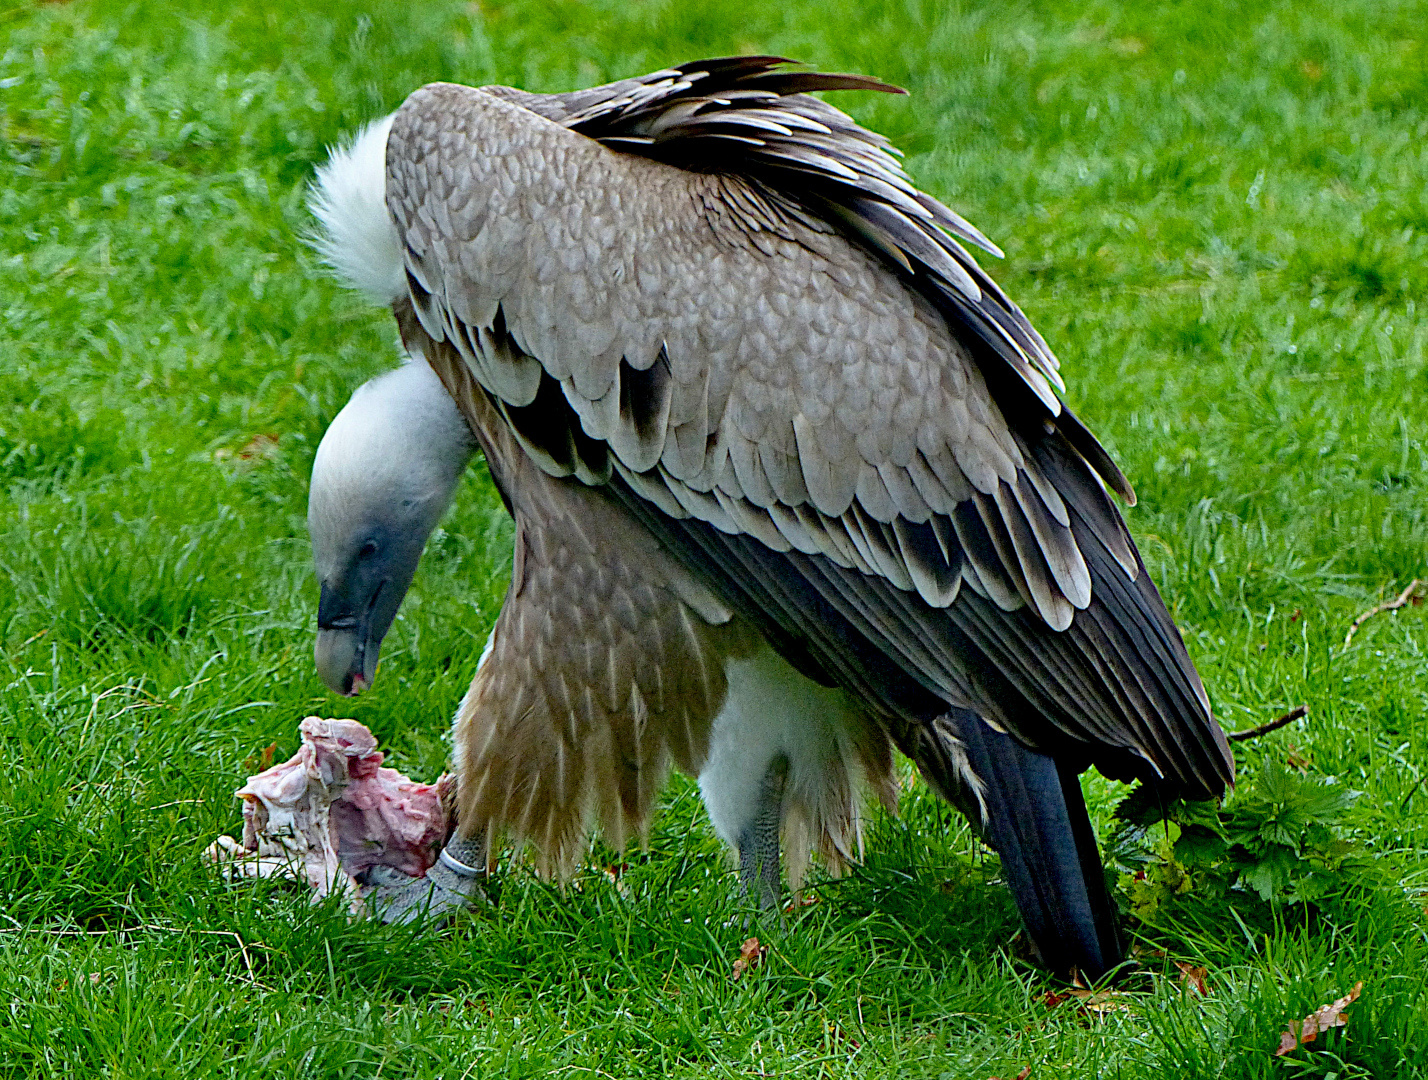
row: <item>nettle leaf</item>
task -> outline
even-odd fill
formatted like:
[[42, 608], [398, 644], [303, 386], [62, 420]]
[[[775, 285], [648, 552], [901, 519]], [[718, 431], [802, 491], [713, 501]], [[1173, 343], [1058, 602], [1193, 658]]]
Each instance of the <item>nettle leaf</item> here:
[[1146, 829], [1163, 820], [1173, 817], [1173, 808], [1183, 804], [1181, 800], [1165, 800], [1153, 789], [1141, 783], [1118, 803], [1114, 811], [1114, 817], [1118, 820], [1141, 829]]
[[1282, 845], [1293, 849], [1297, 852], [1300, 842], [1304, 835], [1304, 828], [1299, 822], [1280, 820], [1272, 820], [1262, 825], [1259, 830], [1259, 837], [1269, 845]]
[[1242, 880], [1245, 885], [1254, 889], [1264, 901], [1280, 898], [1300, 867], [1300, 860], [1295, 849], [1274, 844], [1242, 871]]
[[1253, 784], [1253, 794], [1271, 803], [1284, 804], [1292, 801], [1301, 793], [1300, 781], [1304, 777], [1287, 769], [1279, 762], [1266, 758], [1262, 764], [1261, 772]]
[[1269, 862], [1262, 862], [1255, 865], [1242, 875], [1242, 881], [1246, 886], [1255, 890], [1262, 900], [1269, 901], [1277, 890], [1280, 883], [1276, 877], [1275, 869]]
[[1121, 890], [1132, 913], [1147, 922], [1168, 905], [1193, 902], [1208, 904], [1280, 903], [1316, 904], [1342, 894], [1356, 874], [1367, 871], [1368, 863], [1349, 834], [1348, 813], [1357, 795], [1337, 782], [1302, 774], [1269, 759], [1225, 804], [1163, 800], [1139, 787], [1116, 808], [1115, 817], [1124, 823], [1114, 836], [1115, 862], [1128, 871], [1120, 875]]
[[1284, 822], [1305, 825], [1317, 822], [1328, 823], [1337, 819], [1353, 802], [1355, 794], [1336, 784], [1286, 769], [1283, 765], [1272, 760], [1266, 760], [1253, 786], [1251, 796], [1267, 804], [1270, 813]]
[[1183, 827], [1180, 839], [1174, 845], [1174, 856], [1189, 867], [1209, 867], [1223, 860], [1229, 852], [1229, 845], [1219, 831], [1197, 825]]
[[1340, 883], [1336, 874], [1323, 871], [1316, 871], [1299, 877], [1292, 882], [1284, 897], [1289, 903], [1314, 903], [1338, 891]]

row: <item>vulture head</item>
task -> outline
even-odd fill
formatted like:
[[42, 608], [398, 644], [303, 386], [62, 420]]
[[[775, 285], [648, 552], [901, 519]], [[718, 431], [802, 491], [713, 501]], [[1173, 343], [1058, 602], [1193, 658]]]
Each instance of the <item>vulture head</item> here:
[[320, 593], [315, 658], [320, 677], [335, 692], [354, 696], [371, 685], [376, 671], [380, 646], [410, 585], [426, 541], [451, 500], [458, 481], [476, 446], [470, 428], [429, 365], [416, 359], [361, 386], [331, 424], [317, 449], [311, 480], [308, 523]]

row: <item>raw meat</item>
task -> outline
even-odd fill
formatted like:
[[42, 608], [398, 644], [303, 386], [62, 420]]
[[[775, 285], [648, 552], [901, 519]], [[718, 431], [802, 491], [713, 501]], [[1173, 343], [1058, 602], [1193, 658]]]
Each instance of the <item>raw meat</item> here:
[[390, 880], [394, 871], [419, 878], [433, 864], [448, 831], [447, 802], [453, 779], [445, 775], [435, 784], [415, 783], [395, 770], [381, 767], [383, 757], [370, 730], [354, 720], [311, 717], [300, 722], [301, 748], [293, 758], [250, 778], [235, 794], [244, 800], [244, 829], [242, 845], [225, 835], [208, 849], [211, 857], [230, 866], [234, 875], [254, 877], [291, 876], [309, 883], [318, 898], [333, 892], [345, 892], [358, 910], [361, 892], [355, 879], [381, 867], [373, 876]]

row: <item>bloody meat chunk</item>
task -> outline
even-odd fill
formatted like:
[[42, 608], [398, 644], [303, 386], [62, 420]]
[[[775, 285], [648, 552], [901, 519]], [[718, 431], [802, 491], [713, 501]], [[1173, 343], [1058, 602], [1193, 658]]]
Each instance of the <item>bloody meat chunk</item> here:
[[435, 784], [415, 783], [395, 770], [381, 767], [384, 755], [376, 749], [376, 739], [366, 727], [354, 720], [309, 717], [300, 722], [301, 748], [293, 758], [250, 778], [235, 794], [244, 800], [244, 828], [242, 845], [224, 835], [209, 849], [212, 857], [230, 865], [235, 875], [252, 877], [291, 876], [308, 882], [318, 898], [342, 890], [352, 897], [354, 909], [360, 904], [356, 879], [370, 874], [389, 879], [394, 871], [419, 878], [434, 862], [448, 831], [451, 778], [445, 775]]

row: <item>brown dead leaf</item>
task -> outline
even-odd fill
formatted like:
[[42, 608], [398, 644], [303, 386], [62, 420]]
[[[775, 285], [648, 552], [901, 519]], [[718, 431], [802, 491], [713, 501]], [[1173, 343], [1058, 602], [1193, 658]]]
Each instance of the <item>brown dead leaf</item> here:
[[1143, 957], [1158, 958], [1164, 958], [1166, 954], [1165, 950], [1145, 945], [1138, 942], [1132, 948], [1132, 957], [1139, 960]]
[[1313, 766], [1312, 755], [1302, 754], [1295, 743], [1287, 743], [1288, 751], [1286, 758], [1287, 764], [1305, 773]]
[[257, 773], [265, 771], [271, 767], [278, 744], [274, 741], [255, 755], [251, 755], [242, 762], [242, 767]]
[[746, 971], [759, 966], [768, 948], [760, 945], [759, 941], [756, 937], [745, 940], [741, 946], [739, 959], [734, 961], [732, 971], [733, 978], [738, 981]]
[[1320, 1032], [1325, 1032], [1334, 1027], [1345, 1027], [1349, 1018], [1343, 1014], [1343, 1010], [1360, 996], [1364, 984], [1360, 980], [1346, 995], [1327, 1005], [1322, 1006], [1305, 1019], [1300, 1038], [1302, 1042], [1312, 1041]]
[[[1027, 1080], [1031, 1074], [1031, 1065], [1027, 1065], [1023, 1069], [1013, 1080]], [[998, 1076], [993, 1076], [988, 1078], [991, 1080], [1000, 1080]]]
[[785, 915], [791, 915], [803, 908], [819, 904], [821, 902], [820, 898], [810, 892], [795, 894], [785, 906], [783, 910]]
[[1299, 1045], [1314, 1041], [1321, 1032], [1326, 1032], [1332, 1028], [1346, 1026], [1349, 1019], [1342, 1011], [1360, 997], [1364, 983], [1360, 980], [1347, 994], [1331, 1003], [1321, 1006], [1302, 1021], [1290, 1021], [1287, 1030], [1281, 1034], [1279, 1047], [1274, 1051], [1274, 1056], [1279, 1057], [1291, 1052]]
[[237, 454], [241, 460], [251, 460], [260, 458], [267, 459], [275, 456], [279, 442], [277, 434], [261, 433], [252, 437]]
[[1293, 623], [1298, 621], [1302, 616], [1302, 609], [1296, 608], [1290, 617], [1290, 622]]
[[1082, 1008], [1089, 1012], [1103, 1014], [1120, 1011], [1130, 1011], [1126, 1000], [1131, 996], [1123, 992], [1107, 990], [1096, 991], [1084, 990], [1073, 990], [1071, 995], [1077, 998]]
[[628, 897], [629, 892], [629, 886], [624, 880], [624, 875], [628, 868], [627, 862], [606, 866], [603, 871], [605, 877], [620, 895]]
[[1048, 991], [1042, 995], [1041, 999], [1047, 1009], [1053, 1009], [1065, 1002], [1074, 999], [1083, 1010], [1089, 1013], [1102, 1014], [1118, 1011], [1129, 1011], [1129, 1006], [1126, 1002], [1131, 996], [1123, 992], [1107, 990], [1093, 990], [1084, 986], [1077, 977], [1076, 982], [1080, 984], [1065, 992]]
[[1181, 973], [1181, 983], [1197, 991], [1202, 997], [1208, 996], [1207, 971], [1206, 967], [1198, 967], [1176, 960], [1176, 966]]

